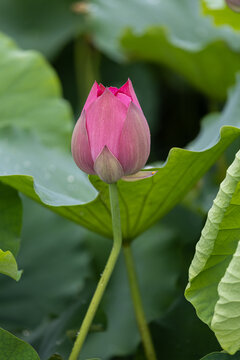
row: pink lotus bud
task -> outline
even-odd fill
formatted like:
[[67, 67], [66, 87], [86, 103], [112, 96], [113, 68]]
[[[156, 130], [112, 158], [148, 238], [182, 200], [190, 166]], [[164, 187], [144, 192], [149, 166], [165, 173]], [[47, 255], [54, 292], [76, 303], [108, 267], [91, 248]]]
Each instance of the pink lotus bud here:
[[134, 174], [140, 170], [145, 164], [149, 156], [150, 150], [150, 133], [149, 128], [134, 91], [131, 81], [129, 79], [120, 89], [113, 87], [106, 88], [101, 84], [99, 85], [95, 82], [89, 94], [80, 117], [77, 122], [74, 129], [72, 139], [72, 151], [73, 157], [78, 167], [85, 172], [89, 174], [97, 174], [101, 179], [107, 183], [113, 183], [125, 176]]
[[226, 0], [226, 2], [229, 7], [230, 8], [234, 11], [236, 12], [240, 12], [240, 0]]

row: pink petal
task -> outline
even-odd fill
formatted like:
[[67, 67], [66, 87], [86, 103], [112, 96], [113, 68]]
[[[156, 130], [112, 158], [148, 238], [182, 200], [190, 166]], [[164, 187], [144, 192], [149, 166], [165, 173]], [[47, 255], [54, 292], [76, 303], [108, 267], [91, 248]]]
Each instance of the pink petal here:
[[123, 170], [121, 166], [121, 165], [117, 159], [111, 152], [106, 145], [103, 149], [97, 158], [94, 164], [94, 167], [95, 171], [100, 178], [105, 182], [109, 184], [117, 182], [123, 175]]
[[118, 91], [118, 93], [122, 93], [130, 97], [135, 105], [136, 105], [142, 110], [140, 105], [139, 103], [133, 87], [132, 83], [130, 79], [128, 79], [128, 80]]
[[131, 97], [128, 96], [122, 93], [117, 93], [116, 96], [120, 101], [128, 107], [130, 104], [132, 100]]
[[86, 128], [86, 122], [85, 111], [84, 109], [75, 126], [72, 137], [71, 148], [73, 157], [75, 162], [80, 169], [88, 174], [95, 174], [93, 161], [90, 148], [88, 136]]
[[125, 176], [124, 175], [121, 179], [128, 182], [133, 182], [141, 180], [154, 176], [157, 172], [158, 171], [140, 171], [136, 173], [131, 175]]
[[132, 102], [129, 107], [127, 115], [122, 131], [120, 138], [119, 145], [118, 144], [119, 150], [118, 159], [122, 166], [124, 170], [125, 175], [133, 174], [143, 168], [149, 156], [150, 150], [150, 133], [148, 125], [146, 120], [141, 110]]
[[97, 95], [98, 97], [103, 94], [103, 93], [105, 90], [104, 84], [103, 86], [101, 83], [98, 85], [98, 90]]
[[108, 87], [109, 90], [115, 95], [115, 94], [118, 90], [118, 88], [116, 87]]
[[119, 99], [114, 96], [110, 90], [106, 89], [103, 94], [94, 101], [86, 111], [86, 125], [89, 138], [90, 145], [93, 161], [95, 161], [97, 157], [105, 146], [112, 152], [114, 156], [118, 158], [118, 145], [120, 136], [126, 116], [127, 112], [127, 108]]
[[100, 83], [100, 87], [96, 81], [95, 81], [91, 89], [84, 106], [83, 110], [87, 110], [87, 109], [90, 105], [90, 104], [96, 100], [98, 96], [99, 96], [103, 93], [105, 89], [103, 85], [101, 84]]

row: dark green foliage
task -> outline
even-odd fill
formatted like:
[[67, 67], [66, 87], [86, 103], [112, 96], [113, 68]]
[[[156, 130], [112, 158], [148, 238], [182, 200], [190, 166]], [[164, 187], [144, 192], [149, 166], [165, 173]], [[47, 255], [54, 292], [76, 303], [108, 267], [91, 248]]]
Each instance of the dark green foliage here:
[[[199, 245], [191, 270], [190, 285], [186, 293], [197, 310], [198, 316], [183, 295], [187, 283], [189, 267], [210, 207], [228, 167], [239, 147], [240, 109], [240, 65], [239, 18], [223, 5], [221, 9], [212, 9], [209, 1], [176, 0], [162, 1], [128, 0], [92, 0], [85, 2], [74, 2], [70, 0], [34, 1], [0, 0], [0, 124], [0, 273], [0, 325], [7, 330], [0, 329], [0, 360], [67, 360], [76, 335], [111, 248], [112, 229], [107, 186], [95, 176], [88, 177], [75, 166], [70, 153], [71, 132], [74, 124], [73, 116], [77, 120], [94, 79], [108, 86], [120, 86], [130, 77], [151, 129], [152, 149], [149, 161], [158, 171], [156, 175], [140, 182], [130, 183], [118, 181], [124, 241], [131, 242], [143, 302], [159, 360], [239, 360], [239, 287], [240, 279], [238, 262], [239, 222], [239, 171], [235, 176], [230, 202], [220, 201], [218, 211], [213, 213], [212, 224], [207, 227], [208, 241]], [[81, 354], [80, 360], [144, 360], [144, 353], [133, 310], [123, 256], [121, 255]], [[221, 352], [221, 346], [232, 354]], [[220, 311], [224, 318], [216, 318]], [[232, 187], [229, 182], [224, 191]], [[203, 266], [196, 259], [204, 260]]]

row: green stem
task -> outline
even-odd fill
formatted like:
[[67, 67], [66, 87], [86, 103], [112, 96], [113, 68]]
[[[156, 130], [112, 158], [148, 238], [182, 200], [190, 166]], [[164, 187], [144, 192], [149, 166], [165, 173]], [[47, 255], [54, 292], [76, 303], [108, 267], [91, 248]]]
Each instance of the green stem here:
[[69, 360], [77, 360], [90, 327], [96, 312], [105, 290], [119, 255], [121, 249], [122, 241], [121, 229], [120, 212], [119, 206], [117, 184], [110, 184], [109, 187], [110, 198], [112, 218], [113, 234], [113, 246], [109, 257], [106, 265], [96, 289], [82, 324], [76, 340], [69, 358]]
[[128, 276], [133, 303], [137, 322], [141, 337], [145, 353], [147, 360], [155, 360], [157, 359], [154, 348], [150, 333], [144, 312], [141, 296], [138, 284], [136, 270], [135, 271], [134, 260], [132, 254], [131, 248], [129, 243], [123, 243], [123, 249], [125, 260]]
[[88, 40], [85, 36], [80, 35], [75, 39], [74, 46], [74, 54], [75, 72], [77, 87], [79, 108], [83, 107], [90, 90], [95, 80], [98, 81], [100, 80], [99, 70], [100, 58], [100, 53], [92, 47]]

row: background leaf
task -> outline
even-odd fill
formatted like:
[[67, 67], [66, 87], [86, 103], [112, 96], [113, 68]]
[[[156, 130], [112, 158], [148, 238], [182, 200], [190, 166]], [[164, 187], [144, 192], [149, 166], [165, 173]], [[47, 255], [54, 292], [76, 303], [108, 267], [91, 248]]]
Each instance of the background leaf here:
[[[48, 148], [41, 143], [35, 135], [29, 132], [13, 128], [6, 128], [1, 130], [0, 139], [0, 150], [3, 155], [0, 165], [0, 172], [1, 180], [27, 195], [35, 200], [40, 201], [46, 205], [51, 205], [57, 207], [62, 206], [75, 205], [93, 200], [96, 196], [97, 192], [91, 185], [86, 175], [77, 168], [70, 153], [59, 149], [52, 148]], [[71, 217], [71, 210], [65, 210]], [[63, 210], [58, 208], [60, 212]]]
[[[191, 49], [187, 46], [184, 47], [181, 42], [172, 41], [169, 35], [164, 28], [158, 27], [153, 27], [148, 29], [145, 33], [140, 35], [130, 31], [126, 32], [122, 40], [122, 44], [131, 58], [149, 61], [159, 64], [171, 69], [185, 78], [199, 90], [211, 97], [219, 99], [224, 99], [227, 93], [227, 89], [234, 84], [235, 73], [240, 70], [239, 57], [239, 53], [231, 50], [227, 44], [219, 40], [208, 44], [204, 47]], [[217, 61], [221, 55], [221, 61]]]
[[[157, 26], [167, 28], [172, 42], [180, 45], [184, 48], [188, 48], [189, 51], [203, 48], [210, 43], [220, 39], [224, 40], [232, 47], [239, 49], [238, 36], [233, 32], [225, 28], [215, 28], [210, 19], [201, 16], [199, 3], [186, 0], [182, 0], [181, 4], [176, 0], [171, 0], [167, 2], [155, 1], [150, 5], [143, 0], [131, 0], [126, 3], [120, 0], [116, 0], [113, 5], [111, 0], [94, 0], [89, 8], [91, 16], [90, 21], [93, 36], [94, 44], [103, 51], [115, 57], [121, 56], [121, 50], [119, 42], [123, 33], [126, 28], [131, 28], [135, 34], [141, 34], [150, 27]], [[204, 27], [205, 31], [201, 31]]]
[[231, 355], [223, 352], [221, 352], [216, 353], [212, 353], [207, 355], [200, 360], [238, 360], [240, 354], [239, 352], [232, 356], [233, 355]]
[[[207, 326], [196, 317], [194, 309], [185, 300], [181, 294], [176, 300], [173, 305], [165, 314], [162, 318], [155, 322], [152, 328], [152, 333], [157, 334], [155, 343], [158, 350], [159, 355], [168, 359], [186, 360], [187, 359], [191, 360], [198, 359], [206, 352], [206, 348], [211, 349], [219, 349], [216, 339]], [[181, 332], [178, 331], [181, 327]]]
[[[57, 352], [64, 358], [68, 357], [73, 341], [73, 337], [78, 329], [87, 306], [103, 268], [112, 245], [110, 241], [89, 232], [60, 217], [23, 196], [23, 205], [24, 213], [21, 250], [19, 256], [19, 262], [24, 271], [21, 281], [16, 284], [8, 278], [1, 279], [0, 320], [2, 326], [15, 333], [34, 346], [42, 360], [47, 360], [53, 352]], [[218, 348], [215, 338], [208, 328], [197, 319], [190, 304], [183, 302], [182, 295], [187, 279], [187, 271], [198, 235], [202, 225], [202, 217], [179, 206], [157, 225], [140, 237], [132, 244], [140, 285], [148, 320], [151, 324], [151, 330], [154, 336], [159, 356], [163, 354], [169, 354], [170, 345], [173, 358], [181, 351], [182, 360], [192, 360]], [[98, 315], [94, 325], [98, 325], [98, 331], [92, 331], [88, 338], [83, 356], [84, 360], [97, 353], [105, 359], [119, 355], [123, 356], [136, 351], [142, 352], [139, 333], [137, 328], [128, 286], [124, 260], [122, 256], [108, 287], [101, 308], [101, 316]], [[177, 323], [181, 324], [181, 338], [177, 331]], [[106, 342], [111, 343], [111, 347], [106, 347]], [[107, 320], [102, 320], [102, 312]], [[186, 313], [187, 321], [182, 321]], [[76, 310], [71, 318], [74, 306]], [[155, 277], [156, 273], [164, 276]], [[190, 349], [189, 342], [194, 345]], [[202, 342], [198, 342], [201, 335]]]
[[20, 197], [18, 195], [17, 191], [6, 185], [0, 182], [0, 248], [4, 251], [11, 250], [12, 254], [16, 256], [18, 252], [20, 244], [20, 238], [22, 223], [22, 206]]
[[68, 148], [70, 140], [72, 126], [71, 117], [71, 111], [69, 106], [61, 97], [61, 89], [59, 81], [53, 69], [49, 66], [41, 55], [32, 51], [22, 51], [7, 37], [0, 33], [0, 128], [10, 125], [20, 128], [31, 129], [39, 136], [44, 143], [53, 146], [60, 146]]
[[239, 153], [237, 153], [235, 160], [228, 170], [226, 178], [222, 183], [218, 194], [211, 209], [208, 214], [208, 218], [199, 241], [196, 248], [196, 253], [189, 271], [189, 282], [186, 292], [186, 297], [194, 306], [200, 319], [207, 323], [214, 332], [223, 349], [233, 355], [240, 347], [238, 340], [240, 333], [238, 320], [240, 316], [239, 307], [240, 276], [238, 263], [239, 257], [239, 225], [238, 227], [239, 199], [240, 164]]
[[[34, 186], [37, 194], [43, 197], [43, 202], [57, 206], [63, 204], [67, 205], [68, 201], [72, 204], [91, 201], [96, 196], [96, 192], [88, 182], [87, 178], [75, 165], [68, 150], [70, 143], [72, 125], [71, 114], [68, 104], [60, 98], [61, 91], [58, 80], [54, 72], [40, 54], [20, 50], [6, 37], [0, 34], [0, 76], [1, 80], [0, 91], [0, 124], [2, 140], [0, 144], [1, 152], [1, 175], [15, 175], [20, 174], [34, 176], [35, 180]], [[38, 199], [33, 189], [33, 182], [31, 178], [24, 177], [20, 179], [13, 177], [17, 183], [15, 187], [19, 190], [28, 188], [28, 195]], [[73, 200], [73, 192], [78, 200]], [[46, 150], [46, 144], [52, 147]], [[9, 125], [14, 125], [14, 129], [10, 128]], [[76, 177], [78, 184], [74, 183]], [[45, 168], [45, 174], [41, 173]], [[46, 187], [45, 183], [50, 184]]]
[[201, 0], [202, 9], [204, 14], [206, 15], [210, 15], [213, 17], [215, 25], [229, 25], [236, 30], [240, 30], [239, 18], [239, 14], [235, 12], [227, 6], [225, 1], [220, 1], [218, 4], [216, 1], [212, 0]]
[[56, 354], [52, 355], [49, 359], [50, 360], [63, 360], [61, 356]]
[[[125, 57], [149, 62], [154, 62], [161, 66], [164, 66], [183, 76], [192, 84], [209, 96], [219, 99], [225, 99], [227, 92], [227, 88], [234, 83], [234, 73], [239, 69], [238, 54], [240, 49], [239, 45], [238, 34], [226, 27], [216, 28], [210, 18], [202, 16], [199, 2], [195, 1], [183, 0], [180, 5], [177, 0], [165, 2], [157, 1], [150, 4], [141, 0], [131, 0], [126, 3], [118, 0], [113, 3], [108, 0], [96, 0], [89, 6], [90, 14], [90, 25], [95, 46], [108, 55], [120, 61]], [[217, 81], [221, 77], [221, 82]]]
[[50, 360], [63, 360], [61, 356], [57, 354], [52, 355], [49, 359]]
[[1, 356], [4, 356], [4, 360], [40, 360], [36, 352], [30, 345], [19, 339], [7, 331], [0, 328], [0, 350]]
[[0, 250], [0, 273], [11, 277], [12, 278], [17, 281], [20, 279], [21, 275], [22, 272], [18, 270], [16, 261], [12, 253], [9, 251], [3, 252], [5, 251]]
[[31, 0], [25, 0], [21, 2], [21, 7], [18, 1], [14, 0], [2, 0], [0, 3], [0, 31], [4, 32], [15, 39], [19, 46], [25, 49], [34, 49], [40, 51], [45, 55], [49, 57], [54, 57], [68, 41], [83, 29], [83, 23], [80, 15], [73, 12], [72, 8], [73, 0], [52, 0], [50, 3], [46, 0], [41, 0], [40, 2], [33, 4]]
[[[78, 297], [91, 274], [91, 270], [89, 264], [92, 256], [86, 251], [84, 243], [85, 230], [74, 224], [58, 216], [28, 199], [23, 198], [24, 215], [23, 220], [22, 243], [21, 250], [19, 256], [19, 263], [24, 272], [20, 282], [16, 284], [7, 278], [1, 278], [1, 287], [2, 290], [0, 302], [0, 322], [2, 326], [10, 331], [19, 331], [20, 328], [24, 333], [28, 334], [41, 323], [54, 318], [66, 308], [70, 307], [71, 303], [77, 301], [81, 306], [82, 302]], [[28, 335], [26, 339], [28, 342]]]
[[21, 275], [21, 271], [18, 271], [17, 263], [14, 257], [17, 255], [20, 243], [20, 237], [22, 222], [22, 208], [21, 201], [16, 191], [10, 187], [5, 185], [0, 182], [0, 273], [7, 275], [18, 281]]

